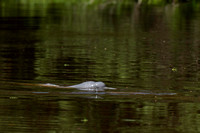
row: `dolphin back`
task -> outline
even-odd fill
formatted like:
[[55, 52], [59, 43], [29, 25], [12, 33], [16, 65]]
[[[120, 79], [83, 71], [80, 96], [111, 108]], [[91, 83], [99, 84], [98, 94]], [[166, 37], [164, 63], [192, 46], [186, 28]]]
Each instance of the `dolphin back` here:
[[[100, 81], [98, 82], [91, 81], [87, 81], [76, 85], [68, 86], [70, 88], [76, 88], [80, 90], [96, 91], [104, 91], [104, 89], [111, 89], [108, 87], [106, 87], [104, 83]], [[114, 89], [113, 87], [112, 89]]]

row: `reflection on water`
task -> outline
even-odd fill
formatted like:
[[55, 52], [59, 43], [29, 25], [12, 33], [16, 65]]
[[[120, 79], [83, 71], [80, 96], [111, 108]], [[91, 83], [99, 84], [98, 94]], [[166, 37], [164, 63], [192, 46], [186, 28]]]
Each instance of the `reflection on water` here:
[[10, 132], [64, 132], [88, 132], [92, 131], [105, 132], [130, 132], [134, 131], [139, 132], [162, 132], [163, 129], [166, 132], [178, 132], [176, 131], [195, 132], [198, 130], [199, 120], [199, 99], [193, 100], [192, 102], [188, 102], [188, 100], [176, 99], [176, 97], [159, 97], [136, 95], [132, 97], [128, 96], [105, 96], [101, 99], [93, 99], [84, 97], [67, 95], [63, 94], [59, 95], [48, 95], [42, 94], [38, 95], [27, 95], [23, 94], [19, 95], [13, 94], [8, 98], [9, 94], [1, 96], [0, 105], [1, 109], [0, 113], [1, 121], [1, 131]]
[[[195, 2], [172, 3], [165, 1], [159, 2], [151, 1], [147, 2], [126, 0], [127, 1], [111, 1], [107, 2], [99, 1], [82, 1], [76, 2], [71, 0], [67, 1], [42, 1], [37, 0], [30, 2], [22, 0], [14, 2], [0, 0], [0, 104], [0, 131], [5, 132], [123, 132], [147, 132], [151, 133], [158, 132], [189, 132], [191, 133], [199, 131], [199, 115], [200, 111], [199, 98], [199, 62], [200, 54], [199, 50], [200, 38], [199, 40], [200, 28], [199, 24], [200, 18], [199, 2]], [[85, 92], [74, 89], [63, 89], [59, 88], [35, 86], [34, 83], [49, 83], [68, 86], [91, 80], [105, 82], [107, 86], [117, 88], [117, 90], [94, 93]]]

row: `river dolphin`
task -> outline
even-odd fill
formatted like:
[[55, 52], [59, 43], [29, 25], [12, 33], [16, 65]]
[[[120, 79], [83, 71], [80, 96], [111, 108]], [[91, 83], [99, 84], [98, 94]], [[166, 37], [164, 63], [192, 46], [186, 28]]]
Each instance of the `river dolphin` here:
[[80, 90], [91, 91], [104, 91], [106, 89], [115, 89], [117, 88], [106, 87], [106, 86], [103, 82], [99, 81], [98, 82], [92, 81], [87, 81], [76, 85], [68, 86], [66, 87], [71, 88], [76, 88]]
[[106, 86], [103, 82], [99, 81], [98, 82], [92, 81], [87, 81], [76, 85], [68, 86], [62, 86], [49, 83], [45, 84], [39, 84], [42, 86], [60, 88], [75, 88], [79, 90], [90, 91], [103, 91], [107, 89], [111, 89], [113, 90], [117, 88], [106, 87]]

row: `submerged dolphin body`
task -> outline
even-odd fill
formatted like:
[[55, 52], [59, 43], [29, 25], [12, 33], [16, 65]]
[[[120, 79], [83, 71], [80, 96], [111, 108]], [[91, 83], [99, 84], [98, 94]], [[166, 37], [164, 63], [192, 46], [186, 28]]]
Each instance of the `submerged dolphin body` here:
[[99, 81], [100, 82], [88, 81], [87, 81], [76, 85], [68, 86], [66, 87], [69, 88], [76, 88], [80, 90], [91, 91], [104, 91], [106, 89], [117, 89], [115, 88], [106, 87], [104, 83]]

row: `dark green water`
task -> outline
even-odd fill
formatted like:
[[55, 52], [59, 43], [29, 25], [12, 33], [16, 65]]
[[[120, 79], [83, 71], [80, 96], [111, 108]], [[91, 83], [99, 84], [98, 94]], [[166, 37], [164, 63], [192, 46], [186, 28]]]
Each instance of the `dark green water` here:
[[[0, 132], [5, 133], [21, 132], [36, 133], [63, 133], [67, 132], [76, 133], [130, 133], [134, 132], [139, 133], [195, 133], [200, 132], [200, 46], [200, 3], [195, 2], [173, 3], [169, 3], [159, 4], [151, 2], [149, 4], [132, 2], [129, 0], [123, 1], [118, 1], [104, 2], [97, 4], [93, 1], [87, 2], [63, 1], [62, 0], [54, 2], [45, 0], [43, 1], [36, 0], [30, 2], [22, 0], [14, 1], [9, 1], [0, 0], [0, 116]], [[95, 93], [83, 91], [79, 91], [75, 89], [63, 89], [59, 88], [35, 86], [38, 83], [49, 83], [63, 85], [71, 85], [90, 80], [95, 81], [102, 81], [108, 86], [118, 88], [114, 92], [110, 91]]]

